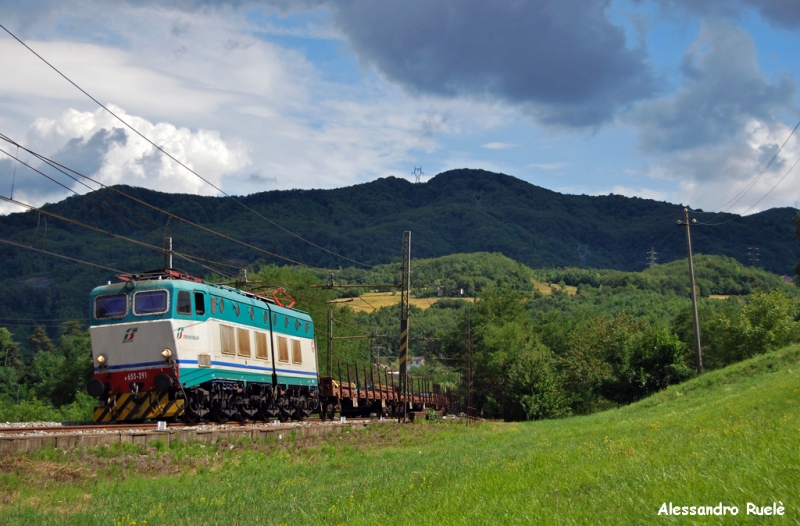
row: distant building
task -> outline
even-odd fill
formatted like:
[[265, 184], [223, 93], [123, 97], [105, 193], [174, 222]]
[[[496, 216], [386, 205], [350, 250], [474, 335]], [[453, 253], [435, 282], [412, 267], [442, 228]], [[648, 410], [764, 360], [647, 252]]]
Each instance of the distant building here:
[[409, 367], [419, 367], [423, 365], [425, 365], [426, 361], [424, 357], [420, 356], [414, 356], [416, 357], [411, 357], [410, 360]]
[[794, 278], [790, 276], [786, 275], [782, 275], [781, 278], [785, 284], [794, 284]]

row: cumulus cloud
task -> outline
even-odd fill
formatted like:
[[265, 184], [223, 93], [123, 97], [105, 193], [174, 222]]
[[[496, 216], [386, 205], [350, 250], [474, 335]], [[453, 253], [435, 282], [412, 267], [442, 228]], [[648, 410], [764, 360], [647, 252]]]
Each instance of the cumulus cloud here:
[[658, 1], [666, 11], [672, 11], [678, 8], [704, 16], [716, 15], [733, 16], [740, 14], [743, 10], [750, 9], [756, 10], [763, 18], [775, 26], [793, 30], [800, 29], [800, 2], [792, 0], [659, 0]]
[[[786, 111], [796, 110], [794, 99], [796, 87], [791, 77], [769, 78], [759, 70], [755, 46], [750, 36], [741, 29], [725, 23], [707, 23], [703, 25], [698, 39], [685, 54], [682, 65], [685, 83], [673, 97], [642, 103], [635, 108], [628, 119], [639, 129], [640, 149], [659, 160], [650, 170], [650, 175], [660, 178], [681, 180], [682, 200], [689, 202], [717, 202], [735, 194], [752, 180], [788, 136], [790, 130], [777, 116]], [[792, 144], [788, 144], [770, 170], [751, 191], [754, 197], [768, 190], [767, 186], [794, 153]], [[747, 199], [731, 211], [745, 211], [755, 199]]]
[[654, 87], [644, 50], [628, 48], [623, 30], [611, 23], [606, 13], [610, 0], [552, 0], [487, 3], [476, 0], [415, 0], [401, 3], [364, 0], [331, 0], [335, 20], [362, 61], [375, 67], [388, 78], [416, 92], [449, 96], [460, 95], [496, 97], [523, 106], [541, 122], [569, 126], [595, 125], [611, 119], [619, 109], [636, 100], [651, 95]]
[[[124, 183], [169, 192], [215, 195], [217, 191], [163, 154], [150, 144], [128, 129], [101, 108], [92, 113], [70, 109], [56, 119], [39, 118], [30, 126], [27, 143], [46, 147], [60, 144], [56, 152], [51, 155], [54, 160], [108, 185]], [[153, 123], [143, 118], [128, 114], [121, 108], [111, 105], [112, 110], [135, 129], [215, 185], [220, 186], [223, 176], [239, 171], [249, 164], [249, 158], [241, 146], [227, 144], [216, 131], [198, 129], [194, 131], [163, 122]], [[28, 173], [23, 187], [30, 193], [49, 194], [53, 184], [38, 176]]]
[[630, 116], [631, 121], [639, 127], [641, 144], [646, 151], [668, 152], [726, 142], [735, 137], [750, 119], [771, 120], [777, 109], [792, 107], [796, 84], [787, 74], [773, 80], [762, 74], [758, 67], [756, 50], [752, 39], [744, 30], [722, 23], [705, 23], [698, 39], [684, 55], [681, 69], [686, 82], [675, 96], [641, 104]]

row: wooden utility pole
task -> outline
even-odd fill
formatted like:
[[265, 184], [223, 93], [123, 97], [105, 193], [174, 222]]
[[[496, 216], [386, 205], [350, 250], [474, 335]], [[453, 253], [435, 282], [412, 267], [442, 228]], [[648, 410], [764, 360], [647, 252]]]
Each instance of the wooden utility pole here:
[[328, 343], [328, 358], [327, 362], [328, 368], [328, 374], [332, 376], [332, 356], [333, 334], [333, 314], [332, 309], [328, 309], [328, 337], [327, 341]]
[[403, 233], [403, 243], [401, 304], [400, 335], [400, 384], [401, 392], [405, 395], [403, 404], [403, 422], [407, 421], [408, 402], [405, 398], [407, 398], [408, 386], [408, 379], [407, 375], [408, 369], [409, 322], [410, 306], [410, 262], [411, 258], [410, 254], [411, 234], [410, 230]]
[[473, 354], [471, 330], [471, 325], [470, 310], [468, 306], [466, 313], [466, 338], [467, 350], [466, 348], [467, 356], [467, 394], [466, 398], [467, 408], [467, 415], [472, 403], [473, 377]]
[[694, 272], [692, 251], [690, 233], [690, 227], [696, 224], [696, 218], [689, 222], [689, 213], [688, 208], [684, 208], [685, 218], [685, 222], [678, 220], [677, 225], [686, 227], [687, 247], [691, 287], [691, 294], [693, 313], [693, 321], [695, 333], [696, 359], [696, 369], [698, 375], [703, 372], [699, 317], [698, 312], [696, 292], [696, 286]]

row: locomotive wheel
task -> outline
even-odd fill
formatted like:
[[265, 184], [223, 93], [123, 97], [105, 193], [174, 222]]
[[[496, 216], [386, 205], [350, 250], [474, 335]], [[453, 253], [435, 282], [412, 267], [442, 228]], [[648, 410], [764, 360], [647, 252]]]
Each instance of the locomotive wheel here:
[[212, 417], [212, 420], [218, 423], [222, 424], [227, 423], [229, 419], [225, 412], [221, 410], [216, 410], [211, 413]]
[[182, 417], [182, 421], [187, 424], [196, 424], [200, 418], [198, 414], [193, 411], [189, 409], [185, 409]]

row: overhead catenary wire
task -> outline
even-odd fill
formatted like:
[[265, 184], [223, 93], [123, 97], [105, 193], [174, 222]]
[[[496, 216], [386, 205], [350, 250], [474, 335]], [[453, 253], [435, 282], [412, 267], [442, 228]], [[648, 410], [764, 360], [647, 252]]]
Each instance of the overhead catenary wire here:
[[[741, 214], [743, 215], [750, 211], [762, 201], [788, 176], [800, 162], [800, 158], [798, 158], [792, 165], [776, 183], [757, 201]], [[740, 218], [740, 215], [736, 215], [728, 220], [715, 223], [711, 222], [705, 223], [697, 223], [705, 226], [719, 226], [730, 222]]]
[[[104, 199], [112, 204], [125, 210], [144, 221], [149, 223], [159, 229], [163, 228], [155, 222], [102, 193], [97, 189], [91, 187], [79, 179], [67, 172], [72, 172], [81, 177], [91, 181], [103, 188], [107, 188], [106, 186], [76, 171], [60, 165], [40, 154], [22, 146], [2, 133], [0, 133], [0, 139], [1, 139], [17, 147], [18, 151], [21, 148], [38, 159]], [[220, 259], [227, 261], [231, 263], [230, 267], [239, 268], [239, 265], [235, 265], [232, 261], [209, 250], [181, 236], [174, 236]], [[44, 176], [77, 195], [84, 197], [83, 195], [57, 181], [45, 175]], [[151, 234], [151, 233], [139, 225], [119, 216], [118, 217]], [[12, 156], [19, 164], [20, 160]], [[97, 206], [103, 208], [102, 206], [90, 201]], [[6, 151], [2, 152], [9, 155]]]
[[121, 123], [152, 146], [189, 172], [197, 177], [223, 195], [231, 199], [239, 205], [270, 224], [302, 241], [311, 245], [332, 255], [359, 265], [372, 268], [373, 266], [339, 254], [317, 244], [289, 230], [261, 214], [226, 192], [196, 172], [137, 130], [73, 81], [4, 26], [0, 24], [1, 28], [13, 38], [73, 86]]
[[[13, 156], [13, 155], [0, 148], [0, 152], [16, 160], [32, 170], [90, 203], [96, 206], [107, 213], [112, 215], [126, 222], [152, 236], [161, 239], [159, 235], [149, 231], [140, 225], [130, 220], [94, 201], [70, 188], [62, 183]], [[214, 261], [213, 263], [218, 265], [227, 266], [238, 269], [240, 265], [227, 264]], [[216, 269], [209, 269], [207, 266], [200, 265], [215, 272], [223, 273]], [[146, 217], [138, 216], [143, 219], [149, 221]], [[204, 259], [204, 261], [210, 262], [211, 260]], [[198, 256], [193, 256], [203, 260]], [[150, 221], [154, 226], [154, 222]]]
[[22, 244], [7, 240], [0, 239], [0, 243], [2, 243], [37, 252], [56, 257], [91, 266], [118, 273], [126, 273], [123, 271], [102, 265], [101, 265], [85, 261], [45, 250]]
[[[68, 167], [34, 152], [24, 147], [21, 148], [40, 159], [45, 159], [51, 163], [101, 186], [105, 189], [114, 192], [142, 205], [208, 233], [257, 251], [272, 257], [283, 260], [296, 265], [319, 271], [326, 271], [326, 269], [312, 266], [263, 249], [201, 225], [158, 207], [124, 192], [114, 187], [105, 185]], [[36, 169], [27, 164], [27, 166], [35, 171]]]
[[79, 221], [62, 216], [53, 212], [47, 211], [19, 201], [10, 199], [0, 195], [0, 200], [12, 203], [29, 209], [37, 212], [37, 213], [70, 223], [96, 232], [105, 234], [131, 243], [136, 245], [162, 253], [165, 251], [162, 247], [153, 245], [125, 236], [120, 235], [106, 230], [83, 223]]
[[[716, 211], [720, 210], [731, 202], [729, 207], [725, 211], [729, 211], [734, 206], [753, 188], [756, 183], [767, 171], [777, 158], [779, 154], [800, 126], [800, 121], [799, 121], [792, 130], [789, 135], [770, 159], [751, 182], [742, 189], [738, 194], [722, 205], [713, 210]], [[748, 209], [748, 211], [755, 206], [755, 204]], [[764, 199], [762, 197], [758, 202]]]

